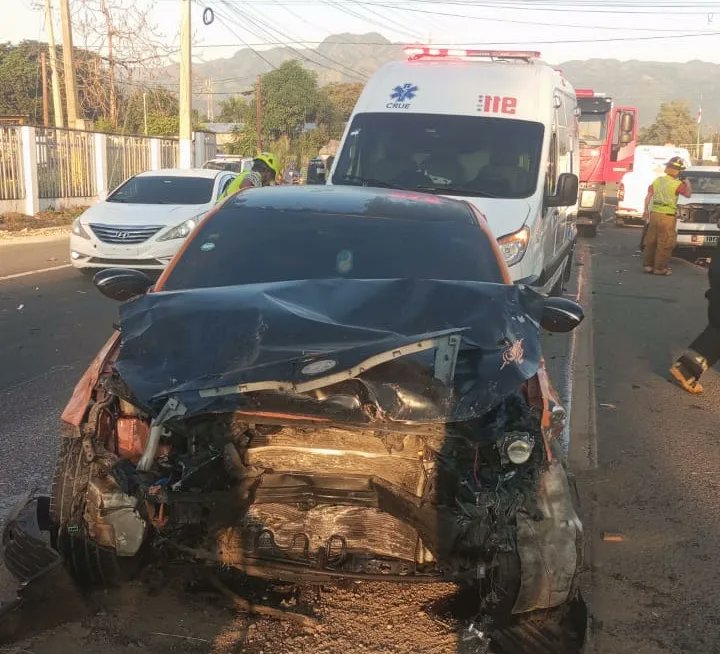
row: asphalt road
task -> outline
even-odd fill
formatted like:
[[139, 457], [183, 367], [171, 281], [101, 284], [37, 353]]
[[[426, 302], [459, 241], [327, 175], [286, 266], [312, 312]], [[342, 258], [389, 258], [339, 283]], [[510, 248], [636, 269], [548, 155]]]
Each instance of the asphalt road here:
[[[714, 371], [707, 372], [705, 396], [689, 397], [666, 380], [666, 370], [673, 357], [702, 329], [705, 313], [705, 271], [678, 261], [670, 279], [642, 275], [637, 254], [638, 230], [604, 226], [598, 238], [581, 242], [570, 292], [579, 291], [589, 318], [574, 336], [545, 336], [544, 348], [553, 380], [571, 407], [570, 461], [577, 478], [588, 545], [585, 584], [592, 622], [590, 651], [602, 654], [705, 654], [720, 650], [720, 628], [714, 615], [720, 602], [720, 570], [714, 563], [720, 545], [717, 428], [720, 379]], [[89, 280], [66, 268], [2, 280], [6, 276], [63, 264], [68, 254], [66, 241], [20, 246], [0, 245], [0, 450], [0, 511], [30, 486], [47, 484], [57, 441], [58, 417], [78, 378], [110, 331], [117, 308], [94, 290]], [[22, 644], [25, 649], [39, 653], [76, 651], [79, 637], [85, 645], [80, 651], [123, 654], [145, 642], [151, 652], [190, 651], [172, 648], [140, 620], [131, 620], [145, 600], [143, 611], [156, 616], [164, 631], [196, 637], [193, 652], [225, 652], [231, 641], [247, 652], [374, 652], [458, 652], [456, 633], [447, 633], [414, 606], [415, 595], [372, 590], [354, 599], [336, 595], [327, 600], [328, 633], [307, 636], [259, 623], [253, 637], [246, 621], [224, 622], [205, 607], [166, 599], [150, 601], [135, 588], [109, 611], [113, 623], [99, 618], [66, 626]], [[332, 621], [345, 616], [361, 626], [351, 637], [360, 649], [346, 649], [347, 626], [336, 632]], [[431, 648], [408, 649], [408, 639], [433, 632]], [[603, 532], [620, 533], [622, 542], [603, 541]], [[416, 598], [419, 605], [433, 600], [427, 595]], [[166, 607], [175, 611], [165, 624]]]
[[97, 293], [88, 279], [69, 267], [7, 279], [3, 277], [66, 265], [68, 254], [67, 238], [17, 245], [0, 244], [0, 453], [0, 514], [4, 512], [17, 496], [35, 485], [45, 486], [54, 461], [59, 426], [58, 417], [76, 382], [110, 332], [116, 311], [114, 304]]
[[[591, 444], [584, 468], [577, 471], [591, 550], [590, 595], [594, 652], [620, 654], [702, 654], [720, 651], [720, 627], [714, 615], [720, 602], [720, 569], [716, 564], [720, 543], [720, 496], [718, 434], [720, 376], [712, 369], [704, 376], [705, 395], [691, 396], [668, 382], [667, 367], [706, 324], [706, 271], [675, 259], [672, 278], [643, 275], [638, 251], [639, 230], [605, 226], [599, 238], [588, 243], [584, 260], [591, 269], [588, 302], [592, 316], [593, 356], [576, 361], [576, 377], [586, 365], [594, 370], [594, 396], [581, 395], [578, 384], [572, 402], [578, 411], [594, 400], [597, 440]], [[601, 537], [604, 532], [620, 533], [623, 542], [608, 542]]]

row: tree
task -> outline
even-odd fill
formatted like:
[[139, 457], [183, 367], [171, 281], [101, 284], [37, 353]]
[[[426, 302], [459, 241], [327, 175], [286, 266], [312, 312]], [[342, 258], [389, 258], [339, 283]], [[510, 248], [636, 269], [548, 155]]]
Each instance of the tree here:
[[256, 132], [253, 125], [252, 128], [245, 126], [241, 128], [235, 128], [232, 133], [232, 140], [225, 148], [229, 154], [245, 156], [252, 156], [257, 153], [257, 145]]
[[108, 119], [115, 129], [119, 126], [122, 100], [118, 87], [119, 82], [138, 77], [148, 77], [151, 69], [159, 67], [170, 51], [162, 44], [163, 38], [149, 19], [151, 4], [143, 5], [133, 0], [74, 0], [74, 24], [86, 52], [98, 53], [103, 62], [103, 67], [96, 66], [95, 75], [89, 76], [86, 95], [95, 97], [95, 106], [103, 102], [102, 115]]
[[242, 96], [232, 96], [220, 102], [220, 112], [217, 118], [219, 122], [234, 123], [241, 123], [250, 122], [251, 114], [255, 108], [250, 106]]
[[696, 142], [697, 136], [697, 121], [691, 114], [687, 104], [681, 101], [671, 101], [662, 104], [653, 124], [641, 130], [639, 137], [641, 143], [650, 145], [681, 144], [691, 144]]
[[298, 140], [296, 149], [299, 161], [304, 162], [317, 156], [321, 148], [326, 145], [330, 139], [328, 127], [322, 126], [303, 133]]
[[330, 138], [339, 138], [346, 123], [349, 119], [360, 95], [364, 87], [362, 83], [333, 83], [322, 88], [322, 92], [325, 97], [329, 111], [328, 114], [322, 122], [328, 125]]
[[324, 99], [319, 89], [315, 73], [305, 69], [296, 61], [287, 61], [278, 68], [264, 75], [261, 79], [261, 86], [263, 129], [273, 140], [285, 135], [291, 139], [297, 137], [306, 123], [313, 122], [321, 111]]
[[42, 115], [42, 92], [39, 61], [40, 52], [47, 46], [36, 41], [23, 41], [17, 45], [6, 43], [0, 43], [0, 114], [26, 115], [36, 122]]

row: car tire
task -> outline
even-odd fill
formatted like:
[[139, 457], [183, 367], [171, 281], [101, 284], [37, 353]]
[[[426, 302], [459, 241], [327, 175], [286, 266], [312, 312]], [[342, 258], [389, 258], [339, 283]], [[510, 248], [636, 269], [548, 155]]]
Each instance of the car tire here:
[[617, 216], [615, 216], [615, 218], [614, 222], [616, 227], [625, 227], [626, 225], [625, 219]]
[[79, 584], [85, 586], [100, 585], [105, 586], [114, 585], [135, 575], [138, 565], [138, 557], [119, 558], [114, 550], [97, 545], [89, 536], [84, 518], [88, 485], [95, 471], [95, 465], [87, 460], [81, 437], [63, 437], [53, 479], [50, 501], [50, 529], [52, 544], [59, 552], [72, 575]]

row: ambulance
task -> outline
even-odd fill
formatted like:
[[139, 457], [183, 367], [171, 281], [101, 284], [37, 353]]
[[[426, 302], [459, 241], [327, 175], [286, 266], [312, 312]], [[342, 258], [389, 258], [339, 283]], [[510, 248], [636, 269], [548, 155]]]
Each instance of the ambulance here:
[[559, 294], [569, 274], [576, 235], [579, 160], [576, 92], [561, 72], [540, 61], [538, 52], [477, 50], [414, 47], [406, 49], [407, 60], [386, 64], [368, 82], [357, 103], [346, 128], [328, 183], [403, 189], [464, 199], [482, 212], [499, 244], [515, 282], [526, 284], [544, 293]]

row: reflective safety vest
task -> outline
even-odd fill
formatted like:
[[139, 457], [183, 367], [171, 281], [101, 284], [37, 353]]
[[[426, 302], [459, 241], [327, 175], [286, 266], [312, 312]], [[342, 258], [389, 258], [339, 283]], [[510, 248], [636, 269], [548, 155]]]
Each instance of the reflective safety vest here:
[[652, 184], [653, 196], [650, 211], [674, 216], [677, 210], [678, 198], [678, 189], [684, 182], [669, 175], [665, 175], [657, 178]]
[[253, 171], [246, 171], [241, 173], [231, 181], [224, 193], [218, 198], [218, 203], [227, 197], [234, 194], [240, 190], [245, 182], [249, 181], [253, 187], [262, 187], [262, 179], [260, 175]]

